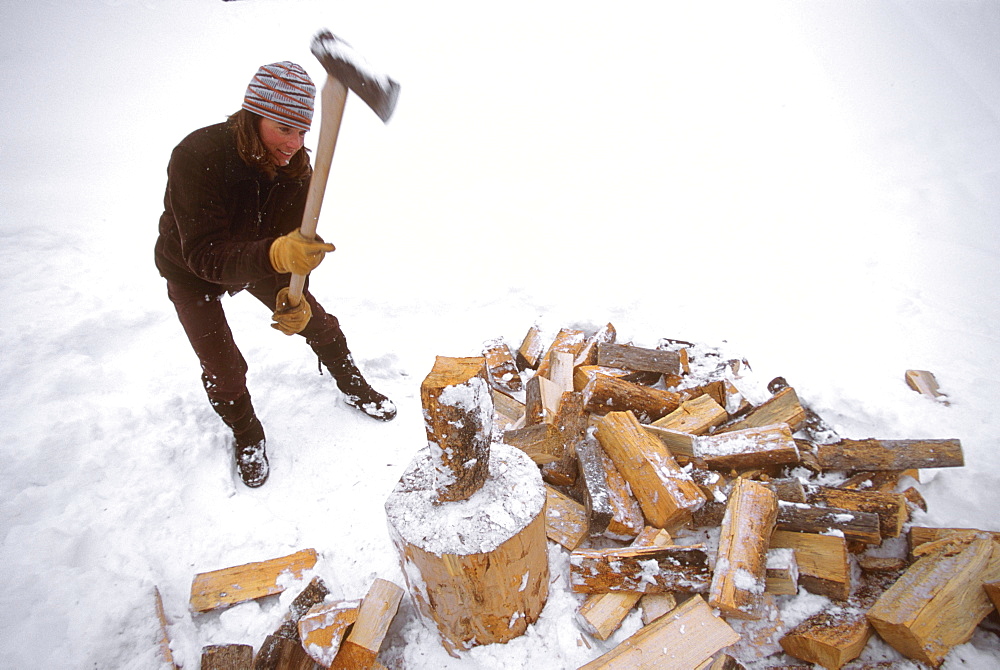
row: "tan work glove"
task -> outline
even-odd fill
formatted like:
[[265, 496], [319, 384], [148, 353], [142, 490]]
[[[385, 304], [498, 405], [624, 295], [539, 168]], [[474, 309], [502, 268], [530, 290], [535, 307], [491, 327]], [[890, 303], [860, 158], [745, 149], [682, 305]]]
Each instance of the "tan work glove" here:
[[307, 326], [312, 315], [311, 308], [304, 296], [300, 299], [299, 305], [291, 306], [288, 299], [289, 287], [284, 287], [277, 293], [276, 308], [272, 316], [273, 322], [271, 326], [287, 335], [292, 335], [300, 332]]
[[269, 248], [269, 258], [272, 265], [277, 272], [307, 275], [320, 264], [326, 253], [336, 250], [334, 245], [317, 240], [313, 241], [307, 240], [298, 229], [276, 239]]

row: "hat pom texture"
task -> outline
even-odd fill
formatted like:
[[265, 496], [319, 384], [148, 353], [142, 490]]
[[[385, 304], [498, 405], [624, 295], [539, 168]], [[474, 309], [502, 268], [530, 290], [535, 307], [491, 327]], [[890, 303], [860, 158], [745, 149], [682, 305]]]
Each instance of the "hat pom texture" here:
[[248, 86], [243, 104], [244, 109], [275, 121], [309, 131], [313, 114], [316, 88], [309, 76], [301, 66], [288, 61], [282, 61], [260, 67]]

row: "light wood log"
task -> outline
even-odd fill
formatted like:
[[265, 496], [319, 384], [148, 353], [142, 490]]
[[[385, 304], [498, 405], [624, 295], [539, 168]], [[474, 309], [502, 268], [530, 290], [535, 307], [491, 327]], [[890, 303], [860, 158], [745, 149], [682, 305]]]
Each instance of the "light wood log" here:
[[533, 325], [527, 332], [518, 350], [516, 357], [516, 361], [522, 369], [536, 369], [544, 352], [545, 348], [540, 329]]
[[724, 432], [716, 435], [699, 436], [694, 441], [694, 456], [701, 459], [711, 468], [741, 470], [779, 465], [792, 465], [800, 462], [800, 455], [788, 424], [781, 423]]
[[682, 372], [680, 352], [645, 348], [629, 345], [606, 343], [598, 346], [597, 364], [603, 366], [680, 376]]
[[489, 452], [492, 435], [493, 405], [486, 373], [485, 359], [481, 357], [454, 358], [438, 356], [431, 371], [422, 382], [420, 389], [425, 429], [440, 475], [436, 489], [439, 502], [449, 502], [467, 499], [482, 487], [488, 475]]
[[771, 537], [770, 548], [790, 548], [795, 550], [799, 574], [799, 585], [811, 592], [838, 600], [845, 600], [850, 596], [852, 583], [847, 545], [845, 538], [836, 536], [775, 530]]
[[997, 544], [988, 536], [983, 535], [957, 552], [941, 551], [920, 558], [883, 594], [866, 615], [883, 639], [905, 656], [936, 667], [954, 646], [968, 641], [978, 625], [994, 608], [982, 586], [984, 582], [997, 580], [1000, 576], [1000, 552], [995, 551]]
[[374, 664], [385, 636], [396, 613], [403, 594], [403, 589], [388, 580], [376, 578], [362, 601], [355, 621], [348, 636], [342, 643], [331, 666], [331, 670], [354, 670], [358, 668], [369, 668]]
[[639, 601], [639, 606], [641, 610], [641, 619], [644, 625], [648, 625], [659, 618], [674, 610], [677, 605], [677, 600], [675, 595], [671, 593], [664, 594], [643, 594]]
[[826, 534], [839, 533], [847, 540], [877, 545], [882, 542], [879, 517], [876, 513], [816, 506], [803, 503], [789, 503], [781, 501], [779, 505], [778, 517], [776, 527], [781, 530]]
[[574, 361], [574, 367], [587, 366], [595, 365], [597, 361], [597, 347], [601, 344], [611, 343], [615, 342], [617, 335], [615, 327], [610, 322], [591, 336], [587, 338], [586, 342]]
[[491, 449], [490, 479], [472, 500], [456, 503], [435, 504], [428, 492], [433, 489], [433, 472], [425, 455], [417, 455], [386, 502], [390, 536], [396, 548], [409, 592], [422, 618], [435, 625], [445, 649], [454, 655], [475, 645], [509, 641], [521, 634], [539, 617], [548, 595], [548, 550], [546, 536], [546, 491], [537, 466], [522, 451], [497, 442]]
[[980, 529], [968, 528], [949, 528], [931, 527], [911, 526], [908, 530], [908, 542], [910, 555], [913, 556], [916, 549], [924, 544], [938, 541], [947, 538], [952, 535], [958, 534], [967, 536], [982, 533], [986, 533], [992, 537], [995, 541], [1000, 542], [1000, 532], [984, 531]]
[[347, 631], [357, 620], [362, 599], [353, 599], [316, 604], [298, 621], [298, 629], [302, 647], [316, 663], [325, 668], [329, 668], [337, 654]]
[[[615, 631], [640, 599], [642, 594], [631, 592], [608, 592], [591, 594], [577, 612], [576, 617], [577, 622], [584, 631], [603, 641]], [[670, 535], [665, 530], [648, 527], [635, 538], [632, 547], [652, 546], [661, 547], [673, 544]], [[664, 594], [665, 597], [673, 598], [672, 594]]]
[[614, 515], [608, 487], [607, 475], [601, 456], [602, 448], [594, 436], [587, 435], [576, 444], [576, 455], [579, 469], [576, 490], [585, 508], [588, 521], [588, 534], [592, 536], [603, 534], [607, 529]]
[[633, 374], [625, 370], [594, 365], [583, 365], [575, 367], [574, 374], [574, 390], [579, 391], [583, 391], [593, 378], [598, 375], [604, 375], [624, 379], [628, 381]]
[[557, 352], [571, 353], [574, 358], [583, 348], [586, 343], [586, 334], [581, 330], [566, 328], [562, 328], [556, 335], [553, 341], [543, 355], [538, 365], [537, 374], [542, 377], [549, 378], [553, 355]]
[[607, 653], [583, 666], [578, 670], [690, 670], [698, 667], [722, 649], [738, 641], [740, 636], [722, 619], [714, 616], [712, 610], [700, 596], [694, 596], [686, 601], [672, 612], [645, 626]]
[[573, 383], [574, 367], [574, 355], [570, 352], [557, 351], [552, 353], [550, 368], [548, 374], [548, 378], [559, 388], [560, 392], [574, 391]]
[[203, 573], [196, 575], [192, 583], [190, 603], [193, 611], [202, 612], [284, 592], [290, 577], [297, 580], [305, 571], [313, 568], [317, 560], [317, 552], [313, 549], [306, 549], [291, 555]]
[[906, 498], [901, 494], [885, 493], [874, 491], [846, 490], [820, 486], [807, 486], [807, 500], [810, 504], [852, 511], [873, 513], [879, 516], [880, 533], [883, 539], [899, 536], [908, 517]]
[[643, 427], [649, 434], [658, 439], [664, 444], [672, 455], [679, 461], [688, 461], [695, 456], [695, 442], [699, 436], [673, 430], [656, 426], [655, 424], [643, 425]]
[[[806, 412], [800, 403], [796, 393], [792, 387], [785, 387], [759, 406], [754, 408], [743, 417], [732, 423], [722, 427], [719, 431], [730, 431], [763, 426], [780, 423], [787, 423], [793, 434], [806, 417]], [[727, 406], [727, 410], [732, 411]]]
[[589, 521], [586, 513], [586, 509], [583, 505], [551, 486], [546, 486], [546, 537], [571, 551], [575, 550], [589, 535]]
[[485, 344], [483, 353], [486, 363], [488, 378], [492, 385], [506, 392], [515, 393], [523, 389], [522, 381], [512, 352], [507, 344], [500, 338], [489, 341]]
[[774, 595], [795, 595], [798, 591], [798, 568], [794, 549], [770, 549], [767, 554], [766, 573], [766, 585], [765, 592]]
[[495, 412], [494, 425], [503, 430], [512, 429], [524, 422], [525, 410], [525, 404], [513, 397], [497, 389], [493, 389], [492, 394]]
[[201, 670], [252, 670], [253, 658], [253, 647], [245, 644], [221, 644], [219, 645], [211, 645], [203, 647], [201, 658]]
[[652, 426], [694, 435], [703, 435], [711, 429], [724, 423], [728, 418], [728, 412], [709, 395], [702, 395], [692, 399], [683, 401], [677, 409], [663, 417], [652, 422]]
[[600, 458], [606, 474], [609, 497], [612, 509], [612, 517], [605, 534], [612, 539], [626, 540], [630, 538], [635, 538], [644, 526], [645, 522], [640, 505], [633, 495], [627, 482], [602, 447], [599, 452]]
[[778, 510], [778, 499], [774, 492], [762, 484], [741, 478], [736, 480], [728, 500], [726, 512], [720, 531], [718, 551], [708, 602], [729, 617], [744, 619], [759, 619], [762, 615], [762, 598], [766, 585], [766, 573], [767, 553]]
[[668, 546], [664, 547], [631, 547], [620, 549], [600, 549], [578, 550], [572, 552], [570, 559], [570, 583], [573, 591], [579, 593], [600, 593], [626, 591], [639, 593], [704, 592], [708, 590], [712, 576], [707, 553], [699, 546]]
[[1000, 611], [1000, 581], [990, 581], [992, 582], [987, 582], [983, 585], [988, 597], [993, 604], [994, 608]]
[[663, 444], [649, 435], [631, 412], [611, 412], [598, 423], [596, 435], [603, 448], [629, 485], [650, 525], [669, 530], [690, 520], [691, 514], [704, 504], [706, 497], [688, 475], [677, 464]]
[[552, 423], [538, 423], [517, 429], [505, 431], [503, 435], [504, 443], [522, 450], [539, 466], [558, 461], [564, 456], [565, 446], [562, 435]]
[[302, 646], [296, 632], [296, 640], [274, 634], [268, 635], [254, 659], [253, 670], [314, 670], [318, 667], [313, 659]]
[[645, 424], [665, 416], [676, 409], [680, 403], [679, 397], [676, 393], [629, 382], [616, 377], [596, 373], [583, 390], [587, 411], [597, 414], [604, 414], [615, 411], [631, 411]]

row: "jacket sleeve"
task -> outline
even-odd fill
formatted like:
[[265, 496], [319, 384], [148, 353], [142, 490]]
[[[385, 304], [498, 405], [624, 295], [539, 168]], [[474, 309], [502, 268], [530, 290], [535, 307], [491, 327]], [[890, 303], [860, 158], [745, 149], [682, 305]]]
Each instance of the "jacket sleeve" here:
[[273, 237], [257, 240], [236, 239], [233, 234], [233, 224], [225, 206], [225, 178], [221, 162], [208, 160], [205, 156], [179, 145], [173, 152], [168, 168], [167, 198], [177, 229], [183, 261], [192, 273], [204, 280], [214, 283], [236, 285], [254, 282], [275, 272], [270, 263], [268, 253]]

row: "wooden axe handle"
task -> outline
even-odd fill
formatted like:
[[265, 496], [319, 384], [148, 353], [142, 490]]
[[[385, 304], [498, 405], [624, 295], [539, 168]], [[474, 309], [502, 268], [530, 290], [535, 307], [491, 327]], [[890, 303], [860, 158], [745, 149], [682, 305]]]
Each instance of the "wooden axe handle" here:
[[[314, 239], [323, 199], [346, 102], [348, 91], [347, 87], [334, 77], [328, 75], [321, 94], [321, 121], [318, 142], [313, 163], [313, 172], [310, 183], [300, 230], [303, 236], [310, 240]], [[293, 274], [291, 278], [288, 299], [292, 306], [298, 305], [301, 299], [305, 283], [305, 275]]]

